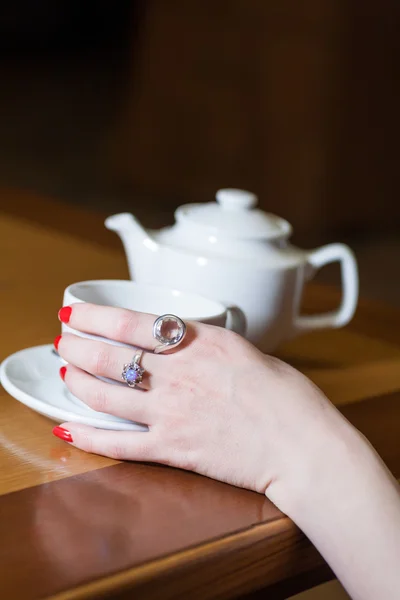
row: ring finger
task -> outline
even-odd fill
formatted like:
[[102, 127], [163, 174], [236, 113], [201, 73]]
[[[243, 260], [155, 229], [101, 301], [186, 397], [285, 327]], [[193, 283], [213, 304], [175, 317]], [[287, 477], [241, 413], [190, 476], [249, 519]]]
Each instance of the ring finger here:
[[[135, 350], [123, 347], [115, 346], [104, 342], [100, 342], [80, 337], [72, 334], [66, 333], [61, 336], [57, 348], [60, 355], [66, 362], [75, 366], [93, 375], [108, 378], [122, 383], [122, 372], [125, 364], [129, 364], [132, 361]], [[144, 388], [157, 387], [161, 385], [166, 373], [166, 364], [170, 359], [161, 355], [156, 355], [144, 352], [142, 357], [140, 366], [144, 368], [143, 382], [140, 386]]]

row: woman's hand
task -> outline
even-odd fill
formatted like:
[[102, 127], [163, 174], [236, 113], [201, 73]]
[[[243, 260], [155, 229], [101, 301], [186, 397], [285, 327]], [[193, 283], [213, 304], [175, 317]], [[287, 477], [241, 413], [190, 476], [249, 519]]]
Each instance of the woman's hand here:
[[352, 427], [315, 386], [297, 371], [278, 360], [264, 355], [243, 339], [229, 331], [196, 323], [188, 323], [188, 333], [181, 345], [169, 354], [159, 355], [151, 353], [157, 343], [152, 336], [153, 316], [119, 309], [86, 304], [77, 304], [72, 307], [69, 323], [71, 328], [147, 349], [141, 364], [148, 371], [143, 381], [144, 391], [102, 381], [93, 376], [103, 376], [120, 382], [124, 364], [132, 360], [133, 350], [67, 334], [62, 336], [58, 346], [59, 354], [69, 363], [65, 375], [65, 382], [71, 392], [94, 409], [149, 425], [149, 432], [100, 430], [73, 423], [63, 423], [65, 439], [83, 450], [121, 459], [157, 462], [193, 471], [238, 486], [264, 493], [303, 530], [324, 557], [353, 598], [358, 600], [395, 599], [400, 598], [400, 579], [398, 575], [398, 558], [400, 554], [400, 498], [398, 485], [377, 454], [360, 433]]
[[92, 376], [101, 376], [121, 382], [122, 366], [132, 360], [133, 350], [68, 334], [63, 335], [57, 347], [61, 357], [69, 363], [65, 373], [65, 382], [71, 393], [96, 410], [149, 425], [149, 432], [116, 431], [101, 430], [73, 423], [62, 424], [72, 435], [72, 444], [84, 450], [118, 459], [152, 461], [194, 471], [234, 485], [265, 493], [269, 486], [301, 468], [305, 475], [304, 464], [310, 464], [325, 445], [328, 434], [346, 429], [344, 420], [318, 389], [307, 379], [289, 366], [274, 358], [265, 356], [245, 340], [230, 331], [197, 323], [189, 323], [186, 338], [178, 348], [168, 354], [152, 354], [157, 342], [152, 335], [154, 316], [120, 309], [82, 303], [73, 305], [68, 324], [73, 329], [145, 348], [141, 363], [147, 372], [142, 384], [146, 391], [108, 383]]

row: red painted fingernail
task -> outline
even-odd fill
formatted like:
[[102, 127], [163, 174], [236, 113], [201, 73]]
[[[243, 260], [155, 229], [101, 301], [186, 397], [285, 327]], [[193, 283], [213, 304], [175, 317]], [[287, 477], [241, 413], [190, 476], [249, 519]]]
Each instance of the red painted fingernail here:
[[55, 338], [54, 343], [53, 341], [56, 351], [58, 348], [58, 346], [62, 336], [60, 335], [59, 335]]
[[57, 426], [53, 429], [52, 433], [57, 437], [67, 442], [71, 442], [73, 441], [71, 433], [69, 431], [62, 427]]
[[62, 366], [59, 371], [60, 376], [62, 379], [64, 381], [66, 373], [67, 368], [64, 366]]
[[69, 322], [72, 310], [72, 307], [68, 306], [64, 306], [66, 307], [63, 307], [59, 310], [58, 315], [59, 320], [63, 323], [67, 323]]

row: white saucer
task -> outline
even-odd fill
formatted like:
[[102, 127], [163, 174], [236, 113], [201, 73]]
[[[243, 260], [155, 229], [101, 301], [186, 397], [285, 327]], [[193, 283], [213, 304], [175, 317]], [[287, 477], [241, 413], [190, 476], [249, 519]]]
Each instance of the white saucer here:
[[61, 360], [53, 351], [53, 343], [22, 350], [10, 356], [2, 362], [0, 369], [0, 381], [5, 390], [16, 399], [30, 408], [58, 423], [67, 422], [77, 422], [103, 429], [147, 431], [147, 427], [134, 422], [103, 413], [97, 412], [86, 406], [69, 392], [59, 375]]

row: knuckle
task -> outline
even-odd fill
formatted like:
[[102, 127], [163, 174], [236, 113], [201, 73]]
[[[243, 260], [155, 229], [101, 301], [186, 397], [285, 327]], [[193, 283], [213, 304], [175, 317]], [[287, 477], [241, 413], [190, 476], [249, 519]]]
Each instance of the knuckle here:
[[106, 452], [107, 455], [111, 458], [117, 460], [123, 460], [126, 456], [126, 450], [123, 445], [117, 444], [112, 444], [114, 445], [110, 445]]
[[172, 377], [168, 380], [167, 384], [168, 390], [173, 394], [179, 394], [185, 391], [186, 385], [185, 381], [181, 378], [176, 377]]
[[191, 444], [188, 440], [181, 437], [173, 436], [167, 440], [164, 452], [163, 463], [175, 467], [190, 471], [196, 471], [198, 462], [196, 459], [195, 453], [192, 448]]
[[107, 374], [109, 368], [110, 362], [110, 354], [106, 349], [102, 348], [95, 352], [93, 355], [91, 363], [91, 372], [96, 375], [103, 375]]
[[225, 357], [231, 353], [234, 347], [236, 347], [236, 334], [234, 332], [218, 327], [211, 327], [206, 329], [200, 337], [199, 335], [197, 350], [199, 355], [206, 358], [213, 357], [213, 359]]
[[180, 467], [181, 468], [188, 471], [197, 471], [198, 467], [198, 462], [195, 457], [194, 453], [191, 451], [187, 451], [183, 452], [179, 459]]
[[155, 454], [154, 449], [151, 444], [143, 442], [143, 444], [142, 444], [137, 448], [136, 453], [138, 460], [150, 460], [155, 457]]
[[79, 447], [83, 450], [88, 453], [96, 453], [94, 449], [93, 441], [89, 434], [85, 433], [80, 433], [78, 443], [79, 441]]
[[92, 384], [86, 392], [84, 400], [90, 407], [99, 412], [107, 413], [109, 406], [109, 400], [108, 395], [104, 386], [100, 384]]
[[222, 329], [215, 337], [214, 344], [222, 348], [226, 351], [231, 349], [233, 347], [235, 348], [243, 343], [243, 338], [237, 333], [227, 329]]
[[125, 339], [128, 337], [130, 338], [135, 332], [138, 326], [138, 319], [134, 312], [127, 310], [123, 310], [117, 320], [115, 330], [116, 328], [115, 335], [118, 337], [115, 339]]
[[195, 395], [196, 397], [196, 393], [201, 387], [201, 380], [202, 376], [201, 373], [196, 373], [188, 371], [180, 376], [179, 378], [171, 379], [169, 383], [169, 389], [172, 393], [177, 395], [178, 398], [183, 396], [186, 402]]
[[193, 398], [196, 398], [203, 386], [204, 372], [207, 371], [207, 365], [204, 360], [198, 361], [197, 360], [195, 370], [190, 362], [178, 358], [171, 366], [163, 381], [162, 389], [164, 396], [162, 401], [164, 406], [167, 405], [170, 411], [175, 411], [184, 414], [188, 406], [188, 402]]
[[241, 354], [245, 353], [248, 347], [248, 343], [242, 336], [235, 332], [228, 330], [224, 330], [223, 335], [216, 340], [216, 344], [219, 352], [221, 356], [235, 356], [239, 353]]
[[165, 427], [168, 428], [170, 441], [176, 446], [178, 446], [183, 443], [183, 437], [182, 431], [186, 425], [186, 421], [185, 417], [176, 411], [170, 411], [165, 417], [164, 421], [165, 423]]
[[180, 386], [186, 386], [187, 382], [194, 378], [198, 379], [196, 375], [199, 364], [193, 365], [193, 362], [181, 356], [177, 355], [176, 356], [169, 366], [169, 369], [165, 373], [166, 382], [175, 389]]
[[267, 359], [267, 363], [270, 369], [270, 371], [279, 376], [286, 376], [290, 374], [291, 369], [288, 365], [278, 358], [274, 356], [268, 356]]

